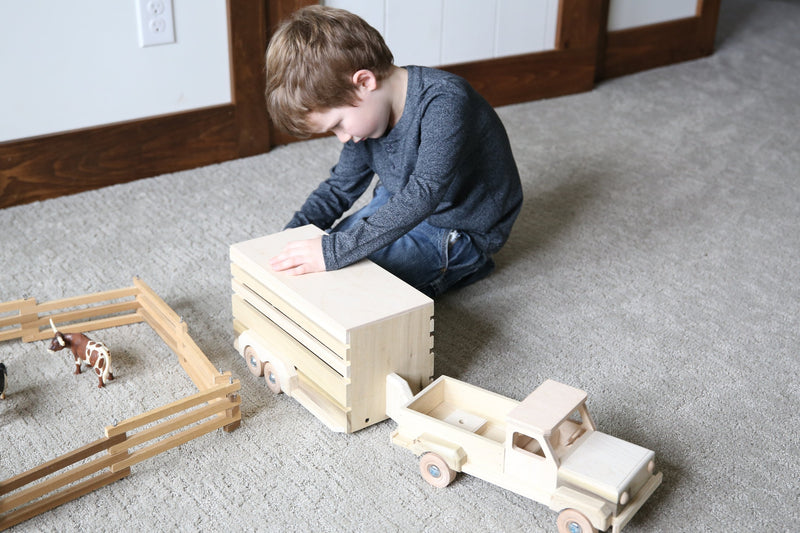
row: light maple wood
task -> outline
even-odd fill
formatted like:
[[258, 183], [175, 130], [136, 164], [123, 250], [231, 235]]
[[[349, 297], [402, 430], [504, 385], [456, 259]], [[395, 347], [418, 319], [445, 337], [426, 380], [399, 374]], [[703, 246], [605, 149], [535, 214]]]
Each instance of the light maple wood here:
[[[443, 486], [449, 481], [443, 466], [435, 461], [423, 461], [431, 454], [444, 460], [452, 471], [470, 474], [544, 504], [557, 511], [568, 510], [559, 522], [566, 525], [568, 517], [585, 516], [593, 528], [621, 530], [661, 483], [662, 473], [654, 473], [654, 452], [597, 431], [585, 405], [587, 396], [584, 391], [550, 380], [546, 381], [520, 402], [443, 375], [410, 399], [395, 375], [387, 378], [387, 411], [398, 424], [392, 435], [392, 442], [422, 457], [423, 478], [436, 486]], [[427, 464], [435, 465], [432, 473], [425, 470]]]
[[[231, 245], [232, 303], [237, 348], [242, 355], [249, 345], [264, 363], [278, 361], [277, 368], [291, 368], [297, 379], [290, 383], [280, 383], [283, 392], [296, 399], [332, 430], [351, 432], [386, 419], [386, 375], [394, 372], [404, 377], [415, 392], [429, 383], [433, 375], [432, 300], [383, 269], [366, 260], [336, 271], [294, 276], [273, 272], [268, 263], [288, 242], [320, 236], [324, 232], [312, 226], [305, 226]], [[287, 379], [287, 371], [277, 371], [278, 376], [282, 381]]]

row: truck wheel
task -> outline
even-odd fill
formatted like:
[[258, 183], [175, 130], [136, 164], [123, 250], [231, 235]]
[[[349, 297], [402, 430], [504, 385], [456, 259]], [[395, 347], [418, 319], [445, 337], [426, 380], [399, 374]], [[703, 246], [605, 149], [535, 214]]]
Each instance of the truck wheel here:
[[566, 509], [561, 511], [557, 519], [558, 533], [597, 533], [597, 529], [593, 527], [590, 521], [581, 513], [574, 509]]
[[420, 472], [423, 479], [435, 487], [439, 488], [443, 488], [450, 484], [455, 477], [456, 474], [439, 455], [431, 452], [426, 452], [420, 458]]
[[262, 376], [264, 372], [264, 365], [259, 359], [255, 350], [249, 345], [245, 347], [244, 354], [244, 358], [250, 372], [254, 375], [258, 377]]
[[282, 393], [282, 388], [277, 374], [274, 367], [270, 362], [266, 362], [263, 368], [263, 372], [267, 386], [273, 393], [278, 394]]

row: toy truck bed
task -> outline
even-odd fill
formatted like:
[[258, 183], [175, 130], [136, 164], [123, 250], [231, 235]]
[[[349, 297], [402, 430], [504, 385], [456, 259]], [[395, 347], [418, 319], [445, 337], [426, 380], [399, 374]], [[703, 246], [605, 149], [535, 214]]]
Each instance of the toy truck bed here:
[[[447, 460], [452, 468], [501, 485], [502, 479], [504, 444], [506, 437], [506, 417], [520, 402], [446, 376], [440, 376], [407, 404], [394, 409], [389, 415], [399, 424], [391, 436], [394, 443], [412, 450], [418, 455], [427, 451], [433, 451]], [[458, 445], [453, 446], [444, 442]]]

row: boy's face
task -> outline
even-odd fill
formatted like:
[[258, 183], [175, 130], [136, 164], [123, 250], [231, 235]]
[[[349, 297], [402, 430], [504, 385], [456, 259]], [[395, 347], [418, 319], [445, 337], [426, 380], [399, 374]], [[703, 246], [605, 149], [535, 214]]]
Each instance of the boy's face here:
[[366, 138], [378, 138], [385, 134], [388, 128], [391, 115], [391, 101], [374, 80], [356, 85], [356, 102], [352, 105], [311, 112], [308, 117], [309, 121], [316, 133], [333, 132], [343, 144], [351, 140], [357, 143]]

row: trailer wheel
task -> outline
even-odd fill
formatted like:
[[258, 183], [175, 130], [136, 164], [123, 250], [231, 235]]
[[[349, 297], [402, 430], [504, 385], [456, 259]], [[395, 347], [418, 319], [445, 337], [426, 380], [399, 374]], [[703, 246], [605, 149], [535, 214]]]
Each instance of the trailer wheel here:
[[252, 374], [258, 377], [262, 376], [264, 373], [264, 364], [260, 360], [257, 355], [256, 350], [251, 346], [249, 345], [244, 348], [244, 358], [249, 369]]
[[419, 466], [421, 475], [424, 480], [433, 486], [439, 488], [443, 488], [450, 484], [456, 476], [456, 472], [452, 470], [440, 456], [431, 452], [426, 452], [420, 458]]
[[279, 378], [274, 366], [270, 362], [266, 362], [263, 367], [263, 372], [267, 386], [273, 393], [278, 394], [282, 393], [282, 389]]
[[566, 509], [561, 511], [557, 519], [557, 527], [559, 533], [597, 533], [597, 529], [593, 527], [590, 521], [581, 513], [574, 509]]

